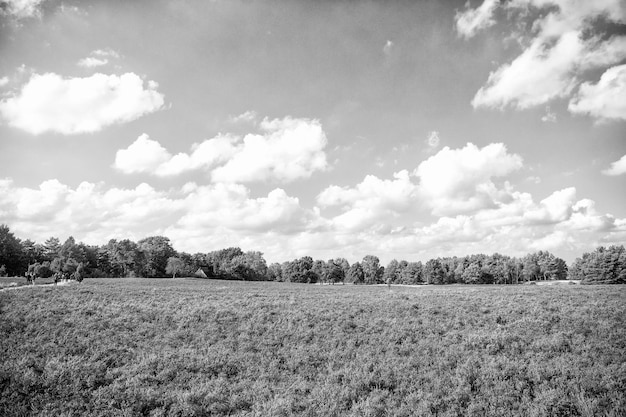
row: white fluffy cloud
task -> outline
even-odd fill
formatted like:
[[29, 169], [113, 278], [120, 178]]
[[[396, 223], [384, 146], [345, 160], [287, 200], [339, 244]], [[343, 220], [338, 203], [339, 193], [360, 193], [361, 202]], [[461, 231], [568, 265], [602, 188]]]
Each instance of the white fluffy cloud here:
[[614, 85], [622, 75], [613, 66], [626, 59], [626, 37], [608, 34], [588, 35], [598, 28], [592, 25], [600, 20], [623, 24], [626, 20], [626, 8], [621, 0], [609, 0], [582, 2], [575, 0], [521, 0], [510, 2], [496, 2], [485, 0], [481, 6], [475, 9], [469, 8], [457, 15], [457, 29], [461, 35], [471, 38], [477, 31], [493, 24], [495, 10], [499, 7], [504, 8], [509, 18], [527, 22], [532, 29], [528, 31], [516, 31], [512, 34], [525, 47], [520, 55], [490, 73], [486, 84], [480, 88], [472, 101], [473, 107], [503, 108], [509, 106], [524, 109], [544, 104], [554, 99], [570, 97], [587, 74], [593, 75], [592, 69], [607, 69], [597, 86], [587, 82], [582, 84], [577, 96], [570, 104], [570, 112], [585, 113], [598, 118], [623, 118], [623, 107], [616, 104], [616, 96], [623, 96], [623, 91]]
[[492, 179], [505, 176], [523, 166], [522, 158], [518, 155], [508, 153], [506, 147], [501, 143], [495, 143], [479, 148], [469, 142], [464, 148], [452, 149], [445, 147], [439, 152], [420, 164], [414, 173], [420, 179], [419, 192], [424, 202], [432, 208], [433, 214], [440, 215], [460, 214], [494, 206], [503, 199], [508, 198], [508, 191], [498, 188]]
[[137, 138], [128, 148], [117, 151], [115, 160], [114, 167], [123, 172], [128, 174], [133, 173], [150, 172], [156, 170], [163, 164], [169, 161], [172, 157], [166, 149], [161, 146], [158, 142], [150, 139], [148, 135], [144, 133]]
[[604, 72], [597, 84], [583, 83], [580, 87], [577, 94], [570, 102], [568, 108], [572, 113], [587, 114], [599, 119], [617, 119], [626, 120], [626, 64], [611, 68]]
[[127, 73], [120, 76], [97, 73], [87, 78], [65, 78], [53, 73], [34, 74], [18, 94], [0, 101], [0, 113], [10, 125], [36, 135], [49, 131], [64, 134], [90, 133], [98, 131], [109, 125], [131, 121], [144, 115], [161, 109], [164, 103], [164, 96], [157, 91], [158, 83], [149, 80], [145, 89], [143, 79], [133, 73]]
[[404, 170], [394, 174], [394, 180], [382, 180], [375, 176], [371, 175], [366, 176], [364, 180], [353, 188], [348, 187], [330, 186], [321, 192], [317, 198], [317, 202], [323, 207], [341, 207], [343, 212], [332, 219], [332, 223], [340, 229], [353, 230], [361, 230], [376, 224], [384, 224], [389, 218], [407, 210], [414, 204], [416, 196], [416, 186], [412, 183], [408, 171]]
[[615, 176], [619, 175], [626, 174], [626, 154], [619, 159], [619, 160], [612, 163], [610, 167], [605, 170], [601, 171], [605, 175], [611, 176]]
[[264, 120], [259, 125], [261, 134], [249, 134], [242, 137], [226, 135], [221, 135], [193, 145], [190, 153], [180, 153], [173, 156], [157, 142], [149, 139], [145, 133], [126, 149], [119, 150], [116, 155], [114, 166], [124, 173], [143, 172], [161, 176], [177, 175], [185, 172], [199, 169], [209, 171], [214, 182], [234, 182], [276, 181], [287, 182], [309, 177], [316, 171], [323, 171], [328, 167], [324, 149], [327, 143], [327, 139], [318, 120], [287, 118], [282, 119]]
[[324, 149], [327, 144], [327, 139], [320, 123], [315, 120], [287, 118], [270, 120], [265, 119], [259, 124], [263, 134], [249, 134], [244, 137], [242, 143], [238, 144], [235, 154], [223, 165], [216, 168], [212, 173], [212, 180], [220, 182], [247, 182], [272, 179], [289, 182], [297, 179], [310, 177], [314, 171], [323, 171], [328, 167]]
[[37, 188], [18, 187], [9, 179], [0, 180], [0, 219], [8, 224], [19, 235], [42, 241], [61, 230], [81, 240], [101, 244], [112, 238], [130, 238], [137, 239], [147, 235], [164, 234], [180, 237], [181, 241], [174, 243], [183, 243], [185, 237], [210, 236], [215, 234], [226, 235], [235, 240], [250, 236], [276, 233], [288, 235], [302, 231], [317, 221], [316, 212], [302, 208], [297, 198], [288, 196], [283, 189], [275, 189], [269, 192], [266, 197], [252, 198], [248, 189], [242, 185], [232, 184], [216, 184], [208, 186], [186, 185], [181, 192], [156, 190], [148, 184], [143, 183], [134, 188], [106, 188], [104, 184], [83, 182], [74, 189], [56, 180], [45, 181]]
[[457, 12], [455, 17], [457, 30], [460, 35], [466, 38], [471, 38], [480, 30], [487, 28], [495, 24], [495, 19], [493, 18], [493, 14], [498, 5], [498, 0], [485, 0], [480, 6], [474, 9], [471, 8], [468, 0], [465, 10], [461, 12]]
[[473, 107], [491, 107], [500, 108], [513, 103], [517, 108], [524, 109], [545, 103], [555, 98], [569, 95], [575, 85], [571, 72], [572, 66], [575, 62], [582, 46], [577, 33], [571, 32], [562, 36], [553, 47], [546, 51], [546, 47], [540, 42], [535, 42], [511, 63], [502, 66], [490, 74], [486, 85], [477, 92], [472, 102]]

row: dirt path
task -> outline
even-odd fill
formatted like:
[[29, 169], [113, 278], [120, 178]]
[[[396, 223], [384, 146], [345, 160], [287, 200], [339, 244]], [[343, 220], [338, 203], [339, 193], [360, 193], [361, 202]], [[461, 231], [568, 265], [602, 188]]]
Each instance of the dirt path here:
[[[0, 292], [28, 288], [29, 288], [52, 287], [56, 285], [53, 283], [48, 283], [50, 284], [29, 285], [13, 286], [0, 289]], [[73, 285], [73, 281], [64, 281], [57, 283], [56, 286], [64, 286]]]

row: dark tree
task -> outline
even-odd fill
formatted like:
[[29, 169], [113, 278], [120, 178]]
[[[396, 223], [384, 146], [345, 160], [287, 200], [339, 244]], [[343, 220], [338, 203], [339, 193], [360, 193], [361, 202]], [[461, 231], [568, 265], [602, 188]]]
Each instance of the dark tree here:
[[2, 224], [0, 227], [0, 266], [5, 265], [5, 273], [10, 276], [18, 275], [22, 275], [25, 270], [25, 266], [23, 264], [23, 255], [21, 242], [14, 235], [6, 225]]

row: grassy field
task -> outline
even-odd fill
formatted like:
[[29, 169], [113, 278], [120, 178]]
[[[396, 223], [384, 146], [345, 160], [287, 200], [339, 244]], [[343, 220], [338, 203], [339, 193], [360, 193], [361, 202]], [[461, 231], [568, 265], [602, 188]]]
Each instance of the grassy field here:
[[377, 416], [577, 416], [613, 416], [626, 415], [626, 286], [444, 286], [394, 287], [333, 286], [178, 279], [98, 279], [64, 287], [29, 288], [0, 292], [0, 416], [140, 415]]

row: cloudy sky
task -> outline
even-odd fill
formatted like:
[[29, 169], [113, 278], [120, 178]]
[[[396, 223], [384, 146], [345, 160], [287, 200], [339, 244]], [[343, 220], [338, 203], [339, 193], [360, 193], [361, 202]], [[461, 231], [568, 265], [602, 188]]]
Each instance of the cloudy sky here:
[[432, 257], [497, 252], [515, 256], [546, 249], [569, 261], [598, 245], [626, 244], [626, 4], [623, 0], [347, 1], [162, 0], [112, 1], [0, 0], [0, 219], [20, 238], [42, 242], [52, 235], [102, 245], [112, 238], [140, 239], [152, 235], [167, 235], [178, 251], [205, 252], [231, 246], [262, 251], [268, 261], [283, 261], [306, 255], [321, 259], [343, 256], [352, 262], [374, 253], [385, 263], [394, 258], [424, 261]]

